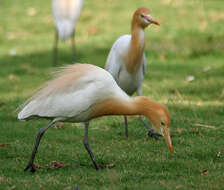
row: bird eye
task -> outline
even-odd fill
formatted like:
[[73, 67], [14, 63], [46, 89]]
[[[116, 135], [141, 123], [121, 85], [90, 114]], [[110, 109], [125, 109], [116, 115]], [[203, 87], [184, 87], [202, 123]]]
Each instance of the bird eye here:
[[159, 123], [163, 126], [165, 126], [165, 123], [162, 121]]

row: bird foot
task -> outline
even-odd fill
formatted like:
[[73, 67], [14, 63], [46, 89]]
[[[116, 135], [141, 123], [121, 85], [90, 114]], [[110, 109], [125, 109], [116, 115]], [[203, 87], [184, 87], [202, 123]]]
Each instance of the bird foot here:
[[163, 136], [161, 134], [156, 132], [153, 130], [149, 130], [148, 133], [148, 137], [151, 137], [155, 139], [156, 141], [157, 139], [158, 141], [159, 137]]
[[25, 171], [29, 170], [30, 173], [34, 173], [36, 170], [33, 165], [34, 164], [28, 164], [26, 168], [23, 170]]

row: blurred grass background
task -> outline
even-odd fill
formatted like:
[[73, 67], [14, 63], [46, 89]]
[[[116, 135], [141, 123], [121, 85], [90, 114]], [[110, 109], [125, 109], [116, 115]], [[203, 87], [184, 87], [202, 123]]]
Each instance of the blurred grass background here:
[[[115, 163], [116, 167], [111, 170], [107, 169], [97, 172], [94, 169], [87, 153], [82, 144], [83, 128], [78, 124], [67, 124], [61, 129], [49, 129], [42, 141], [35, 162], [44, 168], [33, 175], [23, 172], [32, 150], [35, 137], [38, 131], [46, 122], [42, 120], [24, 123], [17, 121], [15, 110], [21, 104], [42, 84], [49, 79], [52, 71], [52, 51], [54, 35], [54, 25], [51, 8], [51, 2], [42, 0], [37, 1], [1, 0], [0, 5], [0, 138], [0, 144], [11, 144], [0, 148], [0, 189], [73, 189], [76, 185], [82, 189], [207, 189], [224, 189], [224, 158], [223, 130], [224, 100], [224, 8], [223, 0], [159, 0], [155, 1], [139, 0], [120, 1], [116, 0], [85, 0], [82, 13], [76, 28], [76, 39], [77, 61], [83, 63], [90, 63], [103, 67], [112, 44], [120, 36], [130, 32], [130, 24], [133, 12], [139, 7], [143, 6], [149, 8], [153, 17], [160, 21], [161, 27], [151, 26], [145, 30], [146, 38], [147, 73], [144, 83], [143, 94], [167, 105], [171, 113], [172, 137], [175, 153], [171, 156], [162, 138], [158, 141], [146, 140], [146, 130], [137, 119], [129, 119], [130, 139], [125, 141], [122, 117], [104, 117], [91, 122], [90, 133], [90, 144], [97, 160], [101, 163]], [[59, 42], [59, 55], [58, 66], [72, 63], [71, 41]], [[46, 170], [53, 160], [64, 162], [68, 166], [57, 170]]]

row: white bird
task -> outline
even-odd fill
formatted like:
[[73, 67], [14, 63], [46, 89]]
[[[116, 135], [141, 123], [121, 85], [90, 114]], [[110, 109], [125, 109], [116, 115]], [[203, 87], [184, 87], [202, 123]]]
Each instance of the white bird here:
[[140, 96], [133, 98], [129, 97], [117, 84], [109, 72], [99, 67], [88, 64], [75, 64], [63, 68], [56, 78], [46, 84], [45, 87], [32, 97], [25, 105], [18, 115], [18, 120], [27, 120], [41, 118], [45, 118], [51, 120], [47, 125], [40, 130], [37, 136], [35, 145], [29, 162], [24, 171], [28, 170], [35, 173], [35, 169], [33, 165], [34, 159], [42, 136], [49, 127], [56, 122], [85, 122], [85, 126], [84, 145], [89, 154], [97, 171], [100, 168], [95, 159], [88, 143], [88, 128], [90, 120], [99, 117], [107, 115], [134, 115], [143, 114], [152, 122], [154, 127], [163, 134], [171, 152], [173, 149], [169, 133], [170, 119], [169, 113], [166, 107], [148, 98], [149, 97]]
[[[161, 25], [156, 20], [152, 18], [149, 10], [145, 8], [140, 8], [135, 11], [133, 17], [131, 27], [131, 35], [124, 35], [118, 38], [113, 45], [110, 51], [106, 62], [105, 69], [112, 74], [117, 83], [128, 95], [133, 95], [136, 91], [138, 96], [142, 96], [142, 85], [145, 73], [146, 59], [144, 51], [145, 43], [145, 36], [144, 29], [152, 23], [157, 25]], [[138, 117], [149, 130], [149, 135], [156, 137], [161, 135], [149, 128], [142, 118], [143, 117]], [[125, 115], [124, 119], [125, 125], [125, 134], [128, 139], [128, 129], [127, 118]]]
[[80, 16], [82, 8], [83, 2], [83, 0], [52, 0], [52, 4], [53, 14], [56, 26], [55, 40], [53, 50], [53, 64], [56, 64], [57, 56], [58, 36], [61, 40], [65, 40], [71, 37], [72, 39], [72, 51], [75, 57], [75, 26]]

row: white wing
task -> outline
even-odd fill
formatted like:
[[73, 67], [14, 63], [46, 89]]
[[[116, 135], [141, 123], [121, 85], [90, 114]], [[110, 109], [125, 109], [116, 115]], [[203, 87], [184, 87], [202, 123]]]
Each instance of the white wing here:
[[83, 0], [66, 0], [68, 1], [62, 0], [53, 0], [52, 3], [53, 13], [56, 25], [56, 26], [60, 39], [65, 40], [70, 36], [72, 35], [74, 28], [75, 25], [80, 16], [83, 2], [81, 1]]
[[128, 49], [131, 38], [131, 35], [124, 35], [119, 38], [118, 39], [113, 45], [110, 51], [106, 62], [105, 69], [113, 76], [116, 81], [118, 81], [120, 71], [122, 70], [125, 65], [125, 60], [126, 56], [128, 53]]
[[62, 77], [59, 77], [52, 81], [41, 91], [28, 102], [18, 115], [18, 119], [22, 120], [26, 120], [35, 116], [39, 117], [62, 118], [69, 118], [73, 120], [78, 122], [87, 120], [89, 112], [91, 107], [99, 102], [104, 100], [104, 97], [108, 98], [118, 92], [120, 97], [120, 95], [127, 96], [118, 86], [113, 78], [109, 73], [102, 69], [98, 67], [91, 65], [83, 64], [79, 64], [81, 65], [70, 66], [72, 69], [62, 75]]

